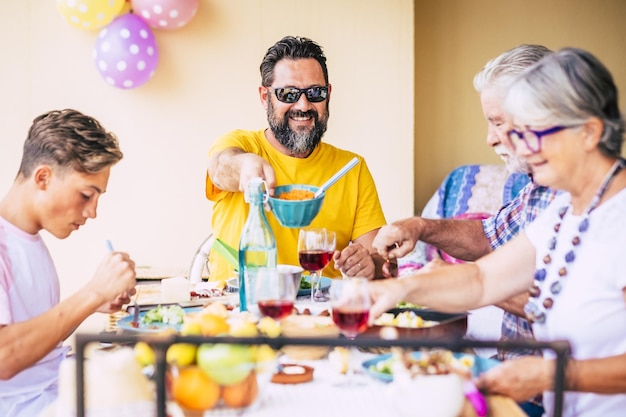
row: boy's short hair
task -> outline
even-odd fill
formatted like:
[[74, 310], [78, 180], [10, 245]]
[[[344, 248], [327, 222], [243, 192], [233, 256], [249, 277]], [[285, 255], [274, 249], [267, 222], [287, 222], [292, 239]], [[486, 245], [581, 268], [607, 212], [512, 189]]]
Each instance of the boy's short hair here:
[[36, 166], [40, 164], [49, 164], [63, 172], [71, 170], [82, 173], [95, 174], [120, 161], [123, 157], [117, 138], [114, 134], [105, 130], [97, 120], [72, 109], [50, 111], [34, 119], [23, 147], [23, 154], [18, 176], [28, 177]]

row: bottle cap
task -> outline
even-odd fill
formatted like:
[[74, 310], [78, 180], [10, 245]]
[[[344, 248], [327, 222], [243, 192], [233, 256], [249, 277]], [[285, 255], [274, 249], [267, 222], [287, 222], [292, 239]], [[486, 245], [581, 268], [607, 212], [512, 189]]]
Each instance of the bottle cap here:
[[250, 203], [250, 193], [257, 193], [259, 190], [263, 197], [262, 200], [264, 204], [268, 200], [269, 196], [266, 191], [268, 187], [265, 181], [260, 177], [254, 177], [248, 181], [244, 195], [244, 199], [246, 203]]

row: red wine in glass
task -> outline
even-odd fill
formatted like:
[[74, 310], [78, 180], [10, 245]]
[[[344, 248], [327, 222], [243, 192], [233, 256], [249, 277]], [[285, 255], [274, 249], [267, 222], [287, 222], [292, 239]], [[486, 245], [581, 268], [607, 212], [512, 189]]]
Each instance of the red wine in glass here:
[[358, 310], [334, 308], [332, 311], [332, 317], [334, 322], [348, 338], [355, 338], [360, 333], [366, 330], [369, 316], [369, 310]]
[[278, 320], [282, 319], [290, 315], [293, 309], [294, 304], [293, 300], [259, 300], [258, 303], [258, 307], [260, 311], [263, 316], [267, 316], [272, 318]]
[[312, 228], [310, 229], [300, 229], [298, 239], [298, 251], [299, 261], [302, 267], [310, 272], [311, 292], [311, 301], [327, 301], [328, 297], [323, 292], [320, 285], [321, 281], [320, 273], [330, 262], [336, 247], [336, 233], [323, 228]]
[[[365, 278], [356, 278], [346, 277], [341, 280], [334, 280], [330, 288], [330, 298], [332, 309], [332, 319], [345, 337], [352, 340], [367, 329], [370, 305], [371, 305], [368, 287], [368, 280]], [[354, 376], [354, 369], [349, 361], [348, 366], [347, 378], [342, 382], [334, 385], [339, 386], [353, 386], [361, 384]], [[358, 352], [353, 344], [349, 348], [351, 357], [355, 358]]]
[[327, 266], [330, 261], [332, 257], [333, 253], [321, 250], [307, 250], [299, 252], [299, 261], [302, 267], [308, 271], [320, 271]]

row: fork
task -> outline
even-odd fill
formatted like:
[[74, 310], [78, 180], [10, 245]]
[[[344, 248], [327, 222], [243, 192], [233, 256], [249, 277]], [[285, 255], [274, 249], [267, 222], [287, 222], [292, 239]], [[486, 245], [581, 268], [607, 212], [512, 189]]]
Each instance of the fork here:
[[[140, 312], [138, 300], [139, 296], [139, 288], [138, 288], [135, 295], [133, 306], [133, 319], [131, 323], [131, 326], [135, 327], [139, 327], [139, 314]], [[107, 239], [105, 242], [107, 248], [109, 252], [113, 252], [114, 250], [113, 246], [111, 241]]]
[[131, 323], [132, 327], [139, 327], [139, 317], [140, 309], [138, 301], [139, 297], [140, 290], [141, 289], [137, 288], [133, 304], [133, 319]]

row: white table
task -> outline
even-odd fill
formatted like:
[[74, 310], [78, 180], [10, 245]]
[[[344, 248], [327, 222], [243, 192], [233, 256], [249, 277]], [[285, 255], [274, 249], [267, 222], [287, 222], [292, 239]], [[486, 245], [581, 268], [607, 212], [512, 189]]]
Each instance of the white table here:
[[[258, 376], [266, 379], [260, 382], [259, 398], [252, 406], [244, 410], [224, 409], [210, 410], [204, 413], [204, 417], [220, 416], [247, 415], [258, 417], [284, 417], [307, 416], [325, 417], [336, 416], [395, 416], [385, 395], [388, 385], [363, 374], [357, 376], [365, 385], [354, 387], [339, 387], [332, 385], [347, 377], [333, 370], [327, 359], [312, 361], [297, 361], [298, 364], [312, 366], [314, 370], [314, 381], [297, 384], [278, 384], [269, 382], [269, 375]], [[375, 355], [359, 352], [360, 360], [365, 360]], [[287, 357], [282, 357], [280, 362], [294, 363]], [[172, 417], [178, 417], [177, 413]]]

